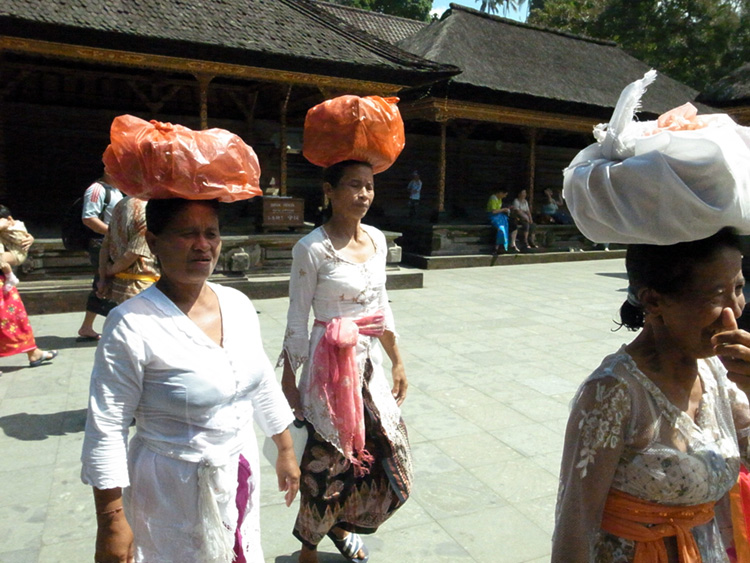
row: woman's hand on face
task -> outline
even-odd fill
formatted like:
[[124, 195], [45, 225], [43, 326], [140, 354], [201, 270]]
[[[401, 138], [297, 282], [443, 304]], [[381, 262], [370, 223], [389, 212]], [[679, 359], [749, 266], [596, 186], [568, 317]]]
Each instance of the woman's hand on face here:
[[398, 405], [400, 406], [406, 398], [408, 383], [403, 365], [398, 365], [392, 367], [392, 373], [393, 383], [392, 394]]
[[134, 563], [133, 534], [123, 512], [121, 511], [111, 516], [99, 516], [99, 521], [96, 540], [95, 563]]
[[286, 491], [285, 498], [286, 507], [289, 507], [296, 496], [300, 485], [300, 470], [293, 448], [289, 448], [279, 451], [276, 463], [276, 470], [278, 481], [279, 491]]
[[725, 308], [720, 315], [725, 330], [716, 334], [711, 338], [717, 355], [727, 369], [729, 378], [740, 386], [743, 390], [750, 391], [750, 333], [738, 328], [734, 314], [730, 308]]

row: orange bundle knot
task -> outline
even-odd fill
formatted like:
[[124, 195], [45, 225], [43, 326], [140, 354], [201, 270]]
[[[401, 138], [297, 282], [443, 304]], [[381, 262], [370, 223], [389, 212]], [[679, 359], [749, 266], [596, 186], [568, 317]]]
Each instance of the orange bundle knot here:
[[130, 115], [115, 117], [110, 130], [111, 143], [103, 155], [105, 171], [113, 185], [126, 194], [143, 199], [160, 199], [178, 197], [188, 199], [217, 199], [223, 203], [251, 198], [262, 193], [259, 186], [260, 168], [256, 154], [240, 137], [226, 130], [217, 128], [200, 131], [194, 131], [181, 125], [154, 121], [148, 122]]
[[360, 97], [352, 95], [344, 95], [324, 102], [310, 109], [306, 116], [304, 130], [303, 155], [312, 163], [322, 167], [327, 167], [342, 161], [351, 160], [364, 161], [372, 165], [374, 173], [379, 173], [389, 168], [395, 161], [403, 149], [405, 142], [403, 121], [397, 106], [398, 98], [384, 98], [377, 96]]

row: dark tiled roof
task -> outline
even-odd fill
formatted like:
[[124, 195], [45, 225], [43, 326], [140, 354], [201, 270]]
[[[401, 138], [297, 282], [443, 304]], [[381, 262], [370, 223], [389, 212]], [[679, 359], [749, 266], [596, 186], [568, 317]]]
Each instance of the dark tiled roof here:
[[[466, 92], [481, 95], [482, 91], [491, 92], [498, 103], [525, 103], [529, 107], [539, 104], [540, 109], [551, 109], [560, 104], [567, 110], [574, 111], [577, 107], [600, 113], [603, 108], [613, 108], [624, 86], [641, 77], [649, 68], [646, 64], [628, 55], [613, 43], [581, 37], [532, 26], [453, 4], [441, 21], [428, 26], [399, 43], [400, 47], [436, 62], [458, 66], [463, 72], [450, 80], [449, 95], [465, 97]], [[651, 85], [643, 100], [643, 112], [657, 114], [694, 99], [698, 92], [661, 74], [656, 82]]]
[[3, 0], [0, 4], [0, 34], [83, 45], [193, 58], [270, 68], [408, 84], [423, 82], [430, 78], [452, 74], [456, 71], [405, 52], [388, 43], [341, 26], [340, 21], [308, 0], [130, 0], [126, 2], [106, 0]]
[[710, 104], [723, 107], [739, 105], [747, 105], [750, 101], [750, 63], [747, 63], [708, 87], [699, 97], [700, 101]]
[[424, 22], [366, 10], [350, 7], [323, 1], [316, 2], [320, 7], [356, 28], [363, 30], [387, 42], [394, 44], [420, 30], [429, 24]]

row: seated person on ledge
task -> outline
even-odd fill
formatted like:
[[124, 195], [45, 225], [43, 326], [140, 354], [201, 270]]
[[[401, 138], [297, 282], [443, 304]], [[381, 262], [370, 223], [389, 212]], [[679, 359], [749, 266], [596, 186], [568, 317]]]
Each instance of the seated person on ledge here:
[[555, 197], [552, 189], [548, 188], [544, 190], [545, 200], [541, 207], [541, 214], [538, 222], [541, 224], [573, 224], [572, 217], [566, 212], [564, 202], [560, 193]]
[[525, 248], [537, 248], [534, 232], [536, 226], [532, 217], [529, 201], [527, 199], [527, 191], [523, 188], [517, 195], [513, 202], [511, 216], [517, 220], [519, 224], [522, 243]]
[[493, 254], [497, 254], [510, 250], [517, 253], [516, 239], [518, 231], [518, 226], [516, 220], [512, 216], [512, 210], [510, 206], [503, 203], [508, 194], [507, 189], [501, 188], [491, 195], [486, 206], [489, 222], [497, 229], [495, 242], [495, 246]]

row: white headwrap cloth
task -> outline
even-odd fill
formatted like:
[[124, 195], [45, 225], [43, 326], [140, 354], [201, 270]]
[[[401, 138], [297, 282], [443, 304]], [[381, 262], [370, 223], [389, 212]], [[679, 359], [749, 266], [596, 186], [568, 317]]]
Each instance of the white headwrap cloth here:
[[610, 123], [597, 126], [593, 132], [598, 142], [581, 151], [564, 171], [564, 197], [577, 226], [586, 237], [597, 243], [653, 244], [667, 245], [710, 237], [724, 226], [734, 227], [742, 234], [750, 234], [750, 128], [738, 126], [727, 114], [695, 116], [695, 108], [687, 104], [675, 111], [692, 112], [690, 119], [675, 118], [656, 121], [635, 122], [633, 118], [645, 89], [657, 76], [653, 70], [623, 89]]

